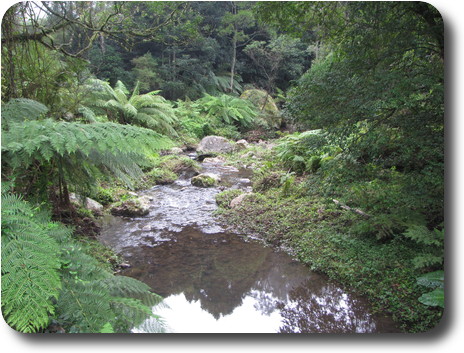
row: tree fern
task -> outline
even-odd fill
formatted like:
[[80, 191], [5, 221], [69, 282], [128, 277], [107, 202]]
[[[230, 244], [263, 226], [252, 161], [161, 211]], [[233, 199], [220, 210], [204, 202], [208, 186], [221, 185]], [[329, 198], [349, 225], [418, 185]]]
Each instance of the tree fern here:
[[145, 154], [150, 154], [157, 150], [169, 147], [171, 143], [169, 139], [151, 130], [132, 126], [113, 123], [98, 123], [90, 124], [59, 122], [49, 119], [39, 121], [26, 121], [22, 123], [11, 123], [8, 130], [2, 132], [2, 149], [3, 159], [6, 164], [19, 174], [25, 173], [32, 164], [38, 164], [44, 166], [49, 165], [53, 170], [49, 172], [50, 176], [76, 186], [82, 185], [86, 188], [92, 184], [98, 172], [103, 175], [110, 173], [117, 176], [131, 186], [131, 179], [141, 175], [141, 171], [138, 165], [144, 162]]
[[139, 93], [139, 83], [137, 83], [131, 95], [124, 84], [119, 80], [113, 89], [107, 82], [92, 79], [91, 84], [94, 94], [90, 96], [86, 103], [89, 108], [94, 109], [96, 114], [105, 113], [119, 122], [125, 124], [133, 124], [148, 128], [158, 132], [172, 136], [178, 136], [174, 128], [178, 121], [172, 105], [168, 101], [158, 94], [160, 91], [154, 91], [141, 95]]
[[197, 102], [202, 106], [202, 109], [206, 112], [208, 117], [217, 117], [227, 124], [236, 124], [239, 126], [246, 127], [250, 126], [258, 114], [251, 102], [225, 94], [218, 96], [212, 96], [207, 94]]

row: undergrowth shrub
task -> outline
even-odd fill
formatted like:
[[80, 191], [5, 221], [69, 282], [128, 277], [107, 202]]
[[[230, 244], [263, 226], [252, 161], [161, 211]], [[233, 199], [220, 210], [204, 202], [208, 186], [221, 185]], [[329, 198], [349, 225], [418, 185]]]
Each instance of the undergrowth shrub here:
[[213, 135], [213, 121], [200, 113], [200, 108], [198, 103], [188, 100], [184, 101], [178, 100], [176, 103], [175, 112], [179, 119], [179, 123], [182, 130], [186, 135], [193, 136], [198, 139], [202, 139], [204, 137], [209, 135]]
[[285, 168], [288, 168], [296, 173], [301, 174], [308, 172], [313, 173], [319, 169], [323, 163], [331, 159], [341, 151], [337, 146], [330, 144], [326, 135], [320, 130], [311, 130], [306, 132], [290, 134], [280, 139], [276, 148], [277, 152], [277, 156], [282, 162]]

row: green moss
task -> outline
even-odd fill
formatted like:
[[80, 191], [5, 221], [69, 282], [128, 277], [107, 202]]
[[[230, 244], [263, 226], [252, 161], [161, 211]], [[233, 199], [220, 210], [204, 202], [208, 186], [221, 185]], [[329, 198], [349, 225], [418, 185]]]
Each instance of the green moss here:
[[276, 172], [272, 171], [274, 172], [261, 173], [253, 179], [253, 190], [256, 192], [262, 192], [274, 188], [280, 187], [282, 184], [282, 176], [286, 174], [281, 171]]
[[194, 176], [191, 180], [192, 185], [199, 187], [211, 187], [216, 185], [217, 183], [217, 179], [213, 178], [213, 177], [206, 174], [199, 174], [201, 175]]
[[150, 185], [163, 185], [172, 183], [179, 177], [175, 173], [171, 171], [166, 169], [154, 168], [153, 170], [148, 173], [145, 174], [146, 182]]
[[177, 175], [181, 174], [183, 172], [198, 172], [201, 170], [201, 166], [197, 162], [186, 156], [180, 155], [170, 155], [161, 157], [156, 166], [160, 168], [165, 169]]
[[105, 188], [99, 186], [93, 198], [95, 200], [105, 206], [106, 205], [111, 204], [111, 203], [116, 201], [116, 196], [114, 192], [114, 187], [113, 189]]
[[115, 185], [110, 186], [105, 183], [98, 187], [95, 193], [91, 195], [91, 198], [100, 203], [104, 206], [107, 206], [113, 203], [130, 199], [135, 197], [130, 191], [125, 188], [121, 186]]

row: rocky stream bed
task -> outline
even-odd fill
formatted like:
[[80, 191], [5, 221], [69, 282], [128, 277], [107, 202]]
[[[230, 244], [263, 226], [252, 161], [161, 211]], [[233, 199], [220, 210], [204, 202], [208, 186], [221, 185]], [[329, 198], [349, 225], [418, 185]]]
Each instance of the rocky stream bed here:
[[[372, 314], [366, 300], [351, 293], [323, 275], [313, 272], [281, 250], [269, 247], [252, 235], [238, 234], [219, 222], [214, 215], [216, 208], [215, 195], [222, 190], [232, 188], [251, 192], [251, 170], [225, 166], [223, 160], [216, 158], [206, 158], [202, 163], [202, 173], [211, 175], [218, 181], [209, 187], [192, 185], [192, 175], [185, 175], [170, 185], [158, 185], [138, 193], [148, 204], [148, 212], [142, 217], [125, 217], [110, 215], [104, 216], [100, 241], [112, 248], [122, 256], [128, 265], [121, 273], [145, 282], [157, 293], [165, 298], [162, 306], [154, 307], [153, 311], [165, 321], [168, 332], [194, 333], [198, 332], [245, 333], [277, 332], [288, 333], [354, 333], [399, 332], [390, 318]], [[147, 324], [134, 328], [133, 332], [146, 332]]]

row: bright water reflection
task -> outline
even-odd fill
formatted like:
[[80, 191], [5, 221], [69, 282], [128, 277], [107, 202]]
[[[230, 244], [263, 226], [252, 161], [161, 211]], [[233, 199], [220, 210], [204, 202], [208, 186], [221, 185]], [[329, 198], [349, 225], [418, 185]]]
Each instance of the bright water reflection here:
[[[136, 278], [146, 283], [157, 293], [166, 298], [164, 302], [170, 308], [154, 308], [155, 312], [166, 320], [170, 332], [192, 333], [197, 332], [250, 332], [254, 333], [267, 332], [397, 332], [390, 319], [372, 315], [365, 301], [345, 291], [325, 277], [310, 271], [283, 252], [275, 251], [256, 241], [246, 241], [237, 235], [228, 233], [217, 223], [212, 214], [216, 207], [214, 196], [219, 190], [214, 188], [204, 189], [191, 186], [188, 178], [169, 186], [156, 187], [144, 193], [153, 198], [153, 207], [148, 217], [131, 219], [109, 217], [101, 235], [101, 240], [119, 251], [131, 265], [123, 274]], [[249, 183], [241, 171], [207, 165], [207, 171], [219, 171], [222, 178], [233, 186], [248, 187]], [[145, 328], [141, 327], [134, 331], [143, 332]]]

